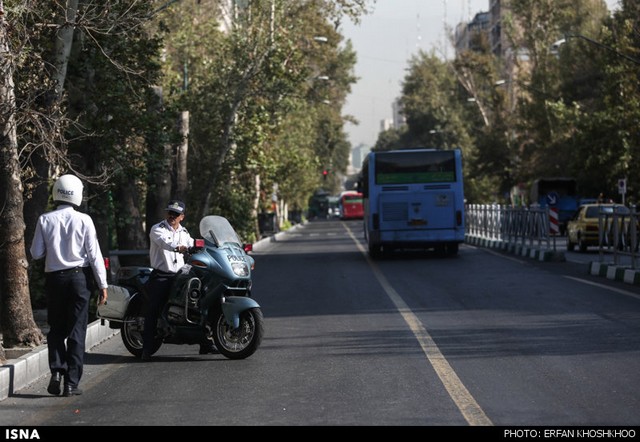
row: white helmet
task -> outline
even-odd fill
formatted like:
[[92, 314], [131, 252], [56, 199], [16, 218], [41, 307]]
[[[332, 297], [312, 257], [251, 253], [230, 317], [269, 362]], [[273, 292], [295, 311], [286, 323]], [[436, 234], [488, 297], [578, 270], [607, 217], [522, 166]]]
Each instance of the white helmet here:
[[73, 175], [67, 174], [58, 178], [53, 187], [52, 193], [54, 202], [55, 201], [71, 204], [79, 207], [82, 202], [83, 185], [79, 178]]

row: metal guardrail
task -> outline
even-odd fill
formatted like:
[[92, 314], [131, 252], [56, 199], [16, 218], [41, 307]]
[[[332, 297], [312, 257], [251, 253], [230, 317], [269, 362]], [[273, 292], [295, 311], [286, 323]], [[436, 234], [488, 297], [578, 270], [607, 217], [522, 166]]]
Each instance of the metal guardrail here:
[[[493, 241], [500, 241], [532, 247], [536, 246], [550, 248], [552, 236], [550, 232], [549, 208], [538, 208], [514, 207], [496, 204], [489, 205], [469, 204], [466, 207], [466, 215], [467, 233], [472, 236]], [[555, 250], [555, 240], [552, 246]]]
[[[556, 250], [556, 234], [551, 234], [549, 208], [531, 207], [514, 207], [506, 205], [493, 204], [489, 205], [473, 204], [467, 204], [465, 208], [466, 226], [467, 234], [474, 237], [494, 241], [503, 241], [511, 244]], [[630, 256], [632, 269], [638, 268], [640, 241], [638, 233], [640, 219], [635, 206], [631, 206], [630, 214], [610, 213], [600, 213], [599, 218], [599, 258], [601, 263], [605, 260], [605, 252], [610, 252], [613, 256], [613, 265], [619, 265], [622, 256]], [[117, 270], [118, 265], [117, 256], [139, 256], [148, 255], [149, 251], [145, 250], [110, 250], [108, 256], [117, 258], [111, 262]]]
[[[467, 234], [473, 237], [494, 241], [501, 241], [511, 244], [556, 250], [556, 234], [551, 234], [549, 208], [529, 207], [514, 207], [496, 204], [489, 205], [469, 204], [466, 207], [466, 222]], [[640, 238], [638, 234], [640, 218], [635, 206], [631, 206], [630, 214], [623, 214], [616, 212], [599, 214], [598, 237], [599, 259], [602, 263], [605, 259], [605, 253], [609, 256], [613, 256], [613, 265], [619, 265], [623, 256], [630, 256], [631, 268], [635, 269], [639, 267], [640, 253]]]
[[639, 215], [636, 210], [636, 205], [631, 205], [629, 214], [618, 213], [615, 209], [612, 213], [600, 212], [598, 221], [599, 255], [600, 262], [604, 261], [604, 256], [605, 252], [610, 252], [613, 256], [613, 265], [619, 265], [622, 256], [626, 256], [630, 257], [631, 265], [632, 270], [638, 268], [639, 249], [638, 232]]

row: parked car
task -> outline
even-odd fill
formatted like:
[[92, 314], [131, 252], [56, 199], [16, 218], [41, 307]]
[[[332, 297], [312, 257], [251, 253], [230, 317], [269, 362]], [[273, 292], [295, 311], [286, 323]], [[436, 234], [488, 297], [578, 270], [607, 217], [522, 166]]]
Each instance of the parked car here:
[[567, 251], [573, 251], [576, 245], [581, 252], [586, 251], [589, 246], [599, 246], [599, 229], [600, 223], [599, 218], [602, 214], [603, 241], [605, 245], [614, 245], [612, 236], [613, 230], [613, 214], [615, 213], [620, 217], [619, 232], [622, 233], [628, 231], [629, 222], [631, 213], [629, 208], [625, 206], [617, 204], [583, 204], [578, 209], [572, 218], [568, 221], [567, 228]]

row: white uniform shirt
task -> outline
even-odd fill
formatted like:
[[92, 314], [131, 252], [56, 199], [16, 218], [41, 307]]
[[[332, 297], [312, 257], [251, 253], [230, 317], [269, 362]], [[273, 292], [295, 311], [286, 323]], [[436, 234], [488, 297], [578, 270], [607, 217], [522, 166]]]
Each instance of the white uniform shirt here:
[[184, 264], [184, 255], [174, 250], [179, 246], [193, 247], [194, 240], [183, 226], [179, 226], [175, 231], [165, 219], [159, 223], [153, 226], [150, 232], [150, 264], [152, 268], [166, 272], [177, 273]]
[[51, 272], [79, 267], [91, 266], [96, 280], [100, 288], [107, 288], [107, 275], [103, 257], [97, 238], [95, 227], [91, 217], [86, 214], [76, 211], [71, 205], [60, 205], [56, 210], [40, 215], [37, 222], [30, 252], [34, 259], [39, 259], [45, 257], [45, 272]]

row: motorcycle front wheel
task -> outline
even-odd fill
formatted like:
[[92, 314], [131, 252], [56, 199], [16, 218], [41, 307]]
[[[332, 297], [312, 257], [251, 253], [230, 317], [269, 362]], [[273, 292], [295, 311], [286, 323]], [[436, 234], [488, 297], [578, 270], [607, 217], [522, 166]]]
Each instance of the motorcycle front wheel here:
[[[124, 345], [130, 353], [136, 357], [140, 357], [142, 355], [143, 343], [144, 317], [127, 313], [125, 317], [121, 330], [121, 336]], [[162, 344], [162, 340], [157, 337], [151, 350], [151, 355], [157, 352]]]
[[221, 311], [214, 313], [211, 323], [214, 342], [220, 354], [230, 359], [243, 359], [248, 357], [254, 353], [258, 348], [261, 342], [264, 333], [263, 316], [259, 308], [251, 308], [241, 313], [239, 326], [236, 330], [230, 327]]

